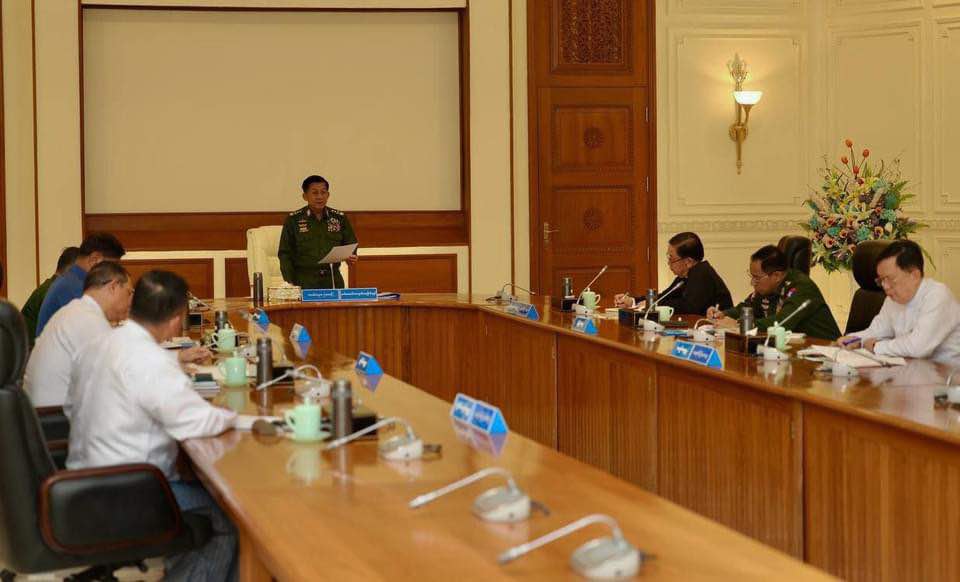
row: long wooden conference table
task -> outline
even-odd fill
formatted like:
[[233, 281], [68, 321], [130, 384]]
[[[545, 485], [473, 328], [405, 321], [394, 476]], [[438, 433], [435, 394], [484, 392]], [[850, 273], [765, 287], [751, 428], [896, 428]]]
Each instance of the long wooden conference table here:
[[[934, 408], [933, 393], [944, 384], [950, 368], [924, 361], [864, 372], [859, 378], [838, 380], [815, 373], [816, 364], [796, 359], [778, 364], [741, 356], [725, 356], [723, 370], [713, 370], [670, 357], [673, 340], [600, 319], [596, 336], [571, 330], [573, 317], [538, 303], [540, 318], [535, 321], [506, 313], [505, 307], [458, 295], [405, 295], [398, 301], [351, 304], [276, 303], [267, 307], [274, 343], [290, 360], [317, 363], [325, 377], [352, 378], [356, 395], [382, 416], [398, 415], [408, 419], [425, 441], [443, 444], [442, 458], [396, 466], [376, 458], [376, 444], [359, 442], [333, 452], [281, 439], [234, 432], [184, 444], [197, 472], [240, 525], [245, 579], [290, 579], [508, 577], [554, 579], [573, 575], [566, 564], [572, 548], [603, 531], [582, 532], [502, 567], [494, 559], [502, 551], [592, 512], [608, 513], [618, 519], [631, 542], [657, 557], [644, 565], [643, 578], [817, 578], [817, 572], [772, 549], [777, 549], [835, 575], [854, 580], [958, 580], [960, 570], [960, 411]], [[481, 484], [456, 492], [414, 512], [406, 507], [410, 499], [487, 466], [507, 467], [534, 499], [543, 500], [553, 513], [513, 527], [484, 524], [470, 514], [472, 499], [486, 488]], [[450, 402], [459, 391], [501, 407], [512, 432], [498, 456], [459, 436], [448, 416]], [[295, 404], [289, 386], [261, 394], [226, 388], [217, 401], [239, 410], [267, 415]], [[362, 389], [352, 367], [359, 350], [374, 354], [387, 374], [373, 393]], [[313, 340], [307, 353], [299, 353], [285, 336], [296, 322], [306, 327]], [[244, 301], [216, 302], [216, 306], [244, 307]]]

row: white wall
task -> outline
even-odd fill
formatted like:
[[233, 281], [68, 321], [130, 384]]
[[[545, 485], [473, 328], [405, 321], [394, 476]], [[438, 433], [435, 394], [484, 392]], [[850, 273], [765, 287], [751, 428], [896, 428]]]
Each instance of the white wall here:
[[[918, 196], [908, 213], [932, 227], [915, 238], [931, 252], [938, 269], [929, 273], [946, 281], [960, 294], [960, 233], [960, 166], [951, 163], [960, 153], [960, 118], [954, 105], [960, 94], [960, 2], [952, 0], [855, 1], [847, 0], [669, 0], [657, 3], [659, 228], [661, 248], [677, 230], [694, 230], [702, 233], [709, 256], [739, 300], [748, 290], [748, 255], [762, 244], [775, 243], [783, 234], [800, 232], [796, 225], [808, 215], [800, 205], [810, 187], [819, 183], [816, 172], [825, 154], [834, 160], [841, 154], [841, 141], [849, 136], [876, 158], [902, 157], [904, 176], [910, 179]], [[745, 88], [764, 90], [764, 98], [751, 114], [742, 175], [736, 175], [734, 144], [726, 134], [735, 114], [726, 62], [737, 52], [750, 64], [752, 75]], [[827, 276], [818, 267], [814, 273], [840, 321], [845, 321], [851, 294], [850, 278], [846, 274]], [[665, 264], [660, 269], [660, 280], [670, 280]]]

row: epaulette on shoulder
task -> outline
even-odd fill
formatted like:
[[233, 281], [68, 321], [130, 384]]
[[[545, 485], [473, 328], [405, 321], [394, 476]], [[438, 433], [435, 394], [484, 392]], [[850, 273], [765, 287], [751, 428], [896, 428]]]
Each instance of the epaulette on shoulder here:
[[341, 211], [333, 208], [331, 207], [327, 207], [330, 212], [337, 215], [343, 216], [344, 214], [345, 213]]

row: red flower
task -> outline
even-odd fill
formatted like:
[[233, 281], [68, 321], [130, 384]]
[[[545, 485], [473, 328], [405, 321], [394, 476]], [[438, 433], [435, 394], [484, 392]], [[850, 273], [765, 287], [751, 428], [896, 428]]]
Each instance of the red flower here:
[[840, 159], [843, 164], [847, 164], [849, 161], [847, 157], [846, 156], [842, 156]]
[[853, 173], [854, 175], [858, 175], [860, 170], [860, 167], [855, 165], [853, 168]]
[[864, 184], [864, 180], [862, 178], [858, 178], [857, 180], [859, 185], [863, 185]]
[[845, 140], [845, 143], [846, 147], [851, 148], [852, 148], [853, 144], [853, 141], [849, 138]]
[[863, 158], [865, 158], [869, 157], [870, 152], [869, 149], [864, 149], [862, 153]]

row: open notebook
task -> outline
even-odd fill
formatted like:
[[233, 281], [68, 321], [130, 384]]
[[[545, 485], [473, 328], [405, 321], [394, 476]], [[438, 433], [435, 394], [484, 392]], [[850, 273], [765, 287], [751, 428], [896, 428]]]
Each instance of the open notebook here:
[[797, 355], [812, 356], [820, 356], [830, 361], [835, 361], [853, 368], [864, 368], [881, 367], [885, 365], [892, 366], [901, 366], [906, 364], [906, 360], [902, 357], [884, 356], [874, 354], [864, 349], [848, 350], [833, 346], [823, 346], [815, 345], [800, 351]]

